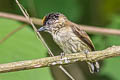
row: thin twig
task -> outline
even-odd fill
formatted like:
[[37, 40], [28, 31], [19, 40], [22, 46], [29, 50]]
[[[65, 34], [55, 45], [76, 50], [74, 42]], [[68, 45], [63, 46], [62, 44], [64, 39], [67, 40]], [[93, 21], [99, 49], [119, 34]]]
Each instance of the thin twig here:
[[4, 37], [0, 40], [0, 44], [4, 42], [5, 41], [14, 34], [18, 31], [22, 29], [25, 25], [26, 24], [22, 24], [22, 25], [9, 33]]
[[[41, 35], [37, 30], [35, 26], [32, 21], [32, 20], [27, 12], [27, 10], [17, 1], [19, 0], [16, 0], [16, 2], [24, 15], [28, 21], [32, 26], [35, 32], [38, 36], [37, 37], [39, 36], [39, 39], [43, 42], [44, 46], [48, 49], [48, 52], [50, 56], [54, 56], [52, 52], [49, 48], [44, 40]], [[69, 77], [73, 80], [75, 80], [62, 66], [59, 66], [60, 69]]]
[[64, 67], [60, 65], [59, 67], [65, 74], [69, 76], [71, 80], [75, 80], [67, 71]]
[[0, 12], [0, 17], [11, 19], [24, 22], [27, 23], [29, 23], [24, 16], [20, 16], [20, 15], [13, 14], [2, 12]]
[[24, 61], [15, 62], [4, 64], [0, 64], [0, 73], [10, 72], [24, 70], [32, 69], [37, 68], [47, 67], [51, 66], [60, 65], [73, 63], [79, 61], [94, 61], [103, 60], [109, 58], [120, 56], [120, 46], [114, 46], [112, 47], [111, 47], [101, 51], [97, 51], [89, 52], [89, 54], [87, 54], [87, 58], [86, 59], [86, 54], [82, 52], [73, 54], [66, 54], [61, 60], [61, 56], [48, 57], [34, 60], [30, 60]]
[[19, 0], [16, 0], [16, 2], [18, 5], [20, 9], [28, 21], [28, 23], [29, 21], [32, 26], [35, 32], [39, 37], [39, 40], [40, 38], [46, 48], [48, 49], [48, 54], [49, 52], [50, 56], [54, 56], [50, 49], [49, 48], [44, 40], [41, 35], [37, 30], [35, 26], [29, 16], [29, 15], [26, 10], [18, 1]]
[[80, 25], [82, 30], [83, 28], [84, 30], [94, 34], [96, 33], [106, 35], [119, 35], [120, 37], [120, 30], [118, 29], [114, 29], [106, 28], [102, 28], [94, 26]]
[[[86, 31], [94, 34], [95, 33], [107, 35], [120, 35], [120, 30], [116, 29], [103, 28], [94, 26], [82, 25], [79, 26]], [[12, 19], [20, 21], [27, 23], [29, 23], [25, 18], [25, 17], [14, 14], [7, 13], [1, 12], [0, 13], [0, 17]], [[42, 20], [37, 18], [33, 18], [31, 17], [32, 20], [34, 24], [38, 25], [42, 25]]]

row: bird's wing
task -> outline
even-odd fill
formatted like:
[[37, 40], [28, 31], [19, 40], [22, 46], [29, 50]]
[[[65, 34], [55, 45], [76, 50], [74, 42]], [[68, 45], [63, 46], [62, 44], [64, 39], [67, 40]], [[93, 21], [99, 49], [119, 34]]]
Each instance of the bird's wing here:
[[96, 50], [95, 49], [95, 48], [91, 40], [87, 34], [84, 30], [81, 30], [79, 26], [75, 24], [76, 25], [72, 24], [71, 27], [76, 36], [78, 36], [83, 42], [87, 44], [92, 51]]

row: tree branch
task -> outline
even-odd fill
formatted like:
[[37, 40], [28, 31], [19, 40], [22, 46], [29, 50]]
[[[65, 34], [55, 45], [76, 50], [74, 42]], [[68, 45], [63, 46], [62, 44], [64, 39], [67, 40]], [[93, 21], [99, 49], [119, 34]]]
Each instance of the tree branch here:
[[[88, 32], [93, 33], [97, 33], [107, 35], [120, 35], [120, 30], [114, 29], [102, 28], [94, 26], [80, 25], [81, 28]], [[25, 17], [19, 15], [13, 14], [8, 13], [0, 12], [0, 17], [12, 19], [20, 21], [27, 23], [31, 24], [25, 19]], [[31, 18], [34, 24], [38, 25], [42, 25], [42, 20], [37, 18]]]
[[24, 61], [15, 62], [4, 64], [0, 64], [0, 73], [11, 72], [15, 71], [26, 70], [30, 69], [39, 68], [51, 66], [60, 65], [73, 63], [79, 61], [95, 61], [102, 60], [113, 57], [120, 56], [120, 46], [115, 46], [108, 48], [104, 50], [100, 51], [89, 52], [87, 55], [87, 57], [86, 59], [86, 54], [83, 52], [72, 54], [66, 54], [61, 60], [61, 56], [48, 57], [34, 60], [30, 60]]

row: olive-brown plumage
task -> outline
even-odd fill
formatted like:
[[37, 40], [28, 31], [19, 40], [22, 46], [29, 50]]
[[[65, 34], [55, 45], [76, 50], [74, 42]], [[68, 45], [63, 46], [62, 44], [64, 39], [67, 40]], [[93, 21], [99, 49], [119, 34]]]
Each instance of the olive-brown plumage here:
[[[43, 30], [50, 33], [53, 37], [53, 39], [59, 46], [63, 51], [65, 53], [75, 53], [83, 51], [87, 53], [89, 51], [94, 51], [95, 49], [93, 44], [91, 40], [85, 31], [81, 29], [78, 25], [68, 20], [63, 14], [59, 13], [52, 13], [48, 14], [48, 15], [44, 17], [43, 22], [43, 27], [42, 27], [37, 31], [43, 31]], [[98, 62], [87, 62], [91, 73], [98, 72], [99, 70], [99, 66]]]

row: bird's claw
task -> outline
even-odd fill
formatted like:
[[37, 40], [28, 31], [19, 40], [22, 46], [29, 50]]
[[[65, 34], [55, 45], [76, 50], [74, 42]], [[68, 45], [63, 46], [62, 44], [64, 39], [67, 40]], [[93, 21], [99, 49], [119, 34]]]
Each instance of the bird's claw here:
[[61, 54], [61, 59], [62, 59], [64, 55], [65, 57], [65, 53], [63, 51]]
[[84, 53], [86, 54], [86, 58], [87, 58], [87, 54], [90, 52], [87, 50], [85, 50]]

